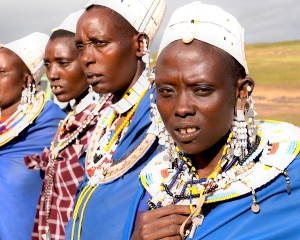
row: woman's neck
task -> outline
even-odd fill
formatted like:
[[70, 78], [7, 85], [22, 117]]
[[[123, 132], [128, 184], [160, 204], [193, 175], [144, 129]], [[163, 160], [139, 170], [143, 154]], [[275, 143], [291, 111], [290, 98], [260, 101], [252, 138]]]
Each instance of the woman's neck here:
[[87, 87], [79, 96], [75, 98], [76, 104], [79, 104], [82, 99], [89, 94], [89, 88]]
[[122, 99], [126, 92], [127, 93], [137, 81], [142, 74], [145, 69], [145, 64], [140, 60], [138, 60], [138, 63], [137, 70], [133, 79], [128, 86], [118, 91], [113, 93], [114, 98], [115, 102], [117, 102]]
[[1, 108], [1, 116], [4, 117], [10, 116], [15, 112], [16, 112], [20, 103], [20, 101], [17, 102], [6, 108]]
[[213, 146], [209, 149], [205, 151], [198, 154], [192, 155], [191, 157], [193, 164], [197, 170], [197, 172], [200, 177], [200, 178], [207, 177], [212, 173], [214, 172], [222, 156], [223, 149], [227, 141], [229, 134], [229, 132]]

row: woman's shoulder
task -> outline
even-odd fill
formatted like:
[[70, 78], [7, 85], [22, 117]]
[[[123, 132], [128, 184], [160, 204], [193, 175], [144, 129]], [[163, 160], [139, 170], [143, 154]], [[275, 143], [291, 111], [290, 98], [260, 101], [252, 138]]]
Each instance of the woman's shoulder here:
[[60, 107], [51, 100], [49, 100], [45, 103], [44, 107], [40, 113], [36, 120], [36, 123], [47, 122], [57, 122], [56, 127], [59, 122], [59, 121], [65, 118], [66, 116], [66, 115], [60, 108]]
[[270, 120], [264, 120], [262, 121], [258, 121], [258, 125], [260, 129], [264, 132], [265, 132], [268, 137], [270, 142], [274, 142], [293, 141], [300, 141], [300, 128], [290, 123], [278, 121]]

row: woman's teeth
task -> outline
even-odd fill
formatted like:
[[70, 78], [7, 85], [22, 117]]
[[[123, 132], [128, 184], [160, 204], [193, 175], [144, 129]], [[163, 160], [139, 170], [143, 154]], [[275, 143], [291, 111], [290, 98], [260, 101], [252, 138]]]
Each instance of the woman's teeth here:
[[58, 86], [56, 87], [52, 87], [52, 90], [60, 90], [62, 88]]
[[185, 129], [179, 129], [179, 130], [181, 134], [192, 133], [196, 131], [196, 128], [187, 128]]

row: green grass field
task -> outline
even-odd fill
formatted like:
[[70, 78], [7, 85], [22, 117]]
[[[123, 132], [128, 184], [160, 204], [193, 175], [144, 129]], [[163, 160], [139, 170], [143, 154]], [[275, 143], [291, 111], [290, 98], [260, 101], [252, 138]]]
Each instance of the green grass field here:
[[271, 43], [257, 44], [247, 45], [246, 48], [247, 61], [249, 68], [250, 75], [256, 79], [257, 84], [270, 85], [288, 85], [296, 87], [296, 86], [300, 87], [300, 40], [296, 40], [298, 41], [294, 41]]
[[258, 115], [259, 118], [266, 118], [290, 122], [300, 127], [300, 40], [292, 41], [272, 43], [254, 44], [246, 46], [247, 61], [249, 69], [249, 75], [255, 80], [256, 84], [253, 95], [255, 101], [255, 97], [257, 97], [256, 103]]

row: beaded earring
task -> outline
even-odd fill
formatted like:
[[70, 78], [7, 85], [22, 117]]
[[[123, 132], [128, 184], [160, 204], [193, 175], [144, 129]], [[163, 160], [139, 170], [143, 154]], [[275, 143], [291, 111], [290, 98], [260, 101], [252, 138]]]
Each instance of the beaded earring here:
[[252, 89], [251, 88], [250, 86], [247, 86], [247, 103], [245, 107], [245, 117], [249, 118], [248, 119], [247, 129], [249, 131], [247, 132], [249, 137], [248, 138], [249, 142], [251, 145], [252, 146], [255, 141], [256, 136], [257, 134], [257, 130], [254, 118], [257, 114], [255, 110], [254, 112], [254, 103], [255, 103], [249, 93], [250, 93]]
[[146, 38], [144, 36], [143, 41], [143, 55], [142, 60], [146, 65], [147, 76], [150, 80], [154, 80], [154, 74], [151, 68], [150, 63], [150, 52], [148, 48], [148, 43]]
[[233, 120], [231, 129], [231, 133], [227, 145], [227, 157], [230, 159], [236, 159], [241, 160], [248, 154], [248, 150], [253, 147], [256, 140], [257, 128], [253, 117], [257, 114], [254, 110], [254, 102], [252, 98], [249, 94], [252, 90], [250, 86], [247, 86], [247, 97], [246, 102], [245, 111], [241, 110], [237, 110], [237, 116]]
[[22, 91], [21, 101], [21, 105], [23, 106], [28, 104], [32, 104], [33, 103], [36, 90], [35, 84], [33, 83], [34, 84], [29, 83], [26, 88]]
[[175, 148], [174, 140], [173, 139], [165, 127], [165, 126], [158, 111], [156, 103], [153, 100], [153, 94], [151, 94], [150, 97], [151, 101], [150, 118], [156, 129], [159, 141], [158, 152], [162, 152], [164, 147], [165, 156], [164, 154], [163, 159], [163, 160], [170, 163], [170, 165], [173, 163], [178, 156], [178, 154]]

